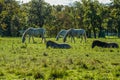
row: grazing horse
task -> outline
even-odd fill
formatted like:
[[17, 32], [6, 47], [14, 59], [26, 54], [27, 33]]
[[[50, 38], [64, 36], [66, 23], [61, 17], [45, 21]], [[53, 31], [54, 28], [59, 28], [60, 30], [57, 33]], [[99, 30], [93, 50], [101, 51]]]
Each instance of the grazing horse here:
[[57, 35], [56, 37], [56, 41], [58, 41], [59, 37], [63, 36], [61, 37], [63, 37], [67, 31], [67, 30], [62, 29]]
[[96, 46], [104, 48], [119, 48], [118, 44], [116, 43], [111, 43], [103, 42], [98, 40], [94, 40], [92, 44], [92, 48], [94, 48]]
[[34, 43], [34, 39], [33, 36], [41, 36], [42, 38], [42, 42], [44, 40], [45, 42], [45, 35], [44, 37], [45, 33], [45, 29], [43, 28], [35, 28], [29, 27], [31, 28], [26, 29], [23, 34], [22, 37], [22, 43], [24, 43], [26, 39], [25, 40], [26, 35], [29, 35], [29, 43], [30, 41], [31, 36], [33, 41]]
[[49, 40], [48, 42], [47, 40], [46, 47], [46, 48], [50, 47], [53, 48], [57, 48], [66, 49], [70, 49], [72, 47], [68, 44], [59, 44]]
[[63, 42], [66, 42], [66, 39], [69, 34], [70, 36], [74, 41], [75, 42], [74, 36], [82, 37], [81, 38], [81, 43], [83, 39], [84, 36], [85, 41], [86, 43], [86, 37], [87, 39], [86, 35], [86, 31], [83, 29], [78, 29], [70, 28], [70, 30], [69, 28], [63, 38]]

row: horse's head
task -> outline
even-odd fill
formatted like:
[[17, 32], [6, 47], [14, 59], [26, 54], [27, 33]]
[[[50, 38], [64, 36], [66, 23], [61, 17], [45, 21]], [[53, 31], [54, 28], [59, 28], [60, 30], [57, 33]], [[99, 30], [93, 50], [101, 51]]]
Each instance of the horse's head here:
[[56, 41], [58, 41], [58, 37], [56, 37]]
[[51, 47], [54, 46], [55, 43], [52, 41], [50, 40], [46, 42], [46, 47], [47, 49], [50, 45]]
[[64, 37], [63, 42], [66, 42], [66, 38], [65, 39]]
[[26, 42], [25, 41], [25, 37], [22, 37], [22, 43]]
[[93, 48], [94, 48], [96, 44], [95, 43], [93, 40], [92, 47]]
[[46, 47], [47, 49], [50, 45], [50, 41], [47, 41], [46, 43]]

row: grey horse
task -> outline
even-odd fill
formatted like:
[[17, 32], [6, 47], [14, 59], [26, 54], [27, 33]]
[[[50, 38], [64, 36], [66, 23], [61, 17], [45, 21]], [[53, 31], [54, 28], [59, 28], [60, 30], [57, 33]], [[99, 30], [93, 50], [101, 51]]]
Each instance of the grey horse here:
[[34, 39], [33, 36], [41, 36], [42, 38], [42, 42], [44, 39], [44, 43], [46, 41], [45, 38], [44, 34], [45, 36], [45, 29], [43, 28], [35, 28], [29, 27], [31, 28], [26, 29], [23, 34], [22, 37], [22, 43], [24, 43], [26, 39], [26, 35], [29, 35], [29, 43], [30, 41], [31, 36], [34, 43]]

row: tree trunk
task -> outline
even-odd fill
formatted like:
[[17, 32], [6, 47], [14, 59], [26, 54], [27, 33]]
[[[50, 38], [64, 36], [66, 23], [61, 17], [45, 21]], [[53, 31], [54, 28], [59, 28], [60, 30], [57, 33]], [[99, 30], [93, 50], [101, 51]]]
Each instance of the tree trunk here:
[[96, 31], [94, 26], [93, 28], [94, 38], [96, 38]]
[[118, 38], [120, 38], [120, 25], [118, 28]]
[[87, 37], [90, 38], [91, 38], [91, 29], [88, 29], [87, 33]]
[[101, 26], [99, 29], [100, 30], [99, 33], [98, 37], [101, 38], [105, 38], [105, 32], [102, 28]]

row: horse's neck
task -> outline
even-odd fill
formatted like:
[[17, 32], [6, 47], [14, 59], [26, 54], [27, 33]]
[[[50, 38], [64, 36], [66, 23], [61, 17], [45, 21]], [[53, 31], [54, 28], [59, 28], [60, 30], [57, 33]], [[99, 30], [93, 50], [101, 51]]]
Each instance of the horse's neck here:
[[57, 36], [57, 38], [61, 37], [59, 36], [63, 34], [63, 31], [60, 31]]
[[66, 39], [69, 34], [70, 36], [71, 30], [71, 29], [67, 31], [64, 36], [64, 39]]
[[26, 35], [30, 35], [30, 29], [28, 29], [27, 32], [26, 30], [24, 35], [26, 38]]
[[64, 36], [66, 32], [67, 31], [63, 31], [59, 34], [63, 36]]

